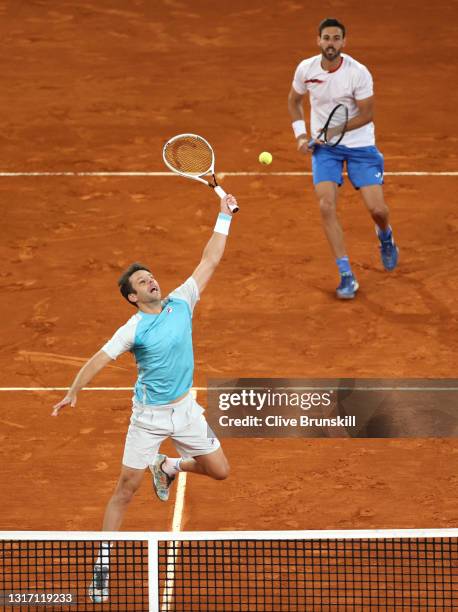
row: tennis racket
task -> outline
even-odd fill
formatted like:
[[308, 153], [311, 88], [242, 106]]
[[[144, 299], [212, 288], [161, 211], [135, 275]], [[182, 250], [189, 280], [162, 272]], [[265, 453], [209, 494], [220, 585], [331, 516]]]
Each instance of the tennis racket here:
[[348, 110], [346, 106], [341, 103], [333, 108], [324, 126], [320, 131], [316, 139], [311, 139], [308, 144], [308, 148], [312, 148], [317, 144], [315, 140], [323, 140], [325, 144], [331, 147], [337, 146], [342, 140], [347, 130], [348, 118]]
[[[214, 152], [211, 146], [203, 137], [193, 134], [181, 134], [173, 137], [164, 144], [163, 151], [163, 160], [167, 167], [175, 173], [190, 179], [193, 179], [211, 187], [220, 198], [226, 197], [226, 192], [217, 183], [214, 170], [215, 160]], [[230, 209], [234, 213], [239, 210], [238, 206], [230, 205]], [[202, 177], [211, 175], [211, 180], [209, 181]]]

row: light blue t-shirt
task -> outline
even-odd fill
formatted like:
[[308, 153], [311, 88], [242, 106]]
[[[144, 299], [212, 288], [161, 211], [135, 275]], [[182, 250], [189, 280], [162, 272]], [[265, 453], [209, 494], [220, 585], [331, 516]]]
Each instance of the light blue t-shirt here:
[[194, 364], [192, 337], [192, 315], [194, 307], [199, 298], [199, 290], [192, 275], [185, 283], [173, 291], [162, 303], [162, 310], [160, 314], [150, 314], [139, 311], [126, 322], [101, 349], [113, 360], [126, 351], [132, 351], [137, 362], [138, 376], [134, 392], [135, 401], [140, 404], [153, 405], [161, 405], [169, 403], [183, 395], [192, 387]]

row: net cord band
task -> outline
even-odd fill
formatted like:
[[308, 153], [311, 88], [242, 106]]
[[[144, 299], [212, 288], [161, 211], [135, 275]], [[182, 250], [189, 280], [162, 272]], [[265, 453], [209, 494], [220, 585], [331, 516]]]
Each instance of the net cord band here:
[[219, 531], [197, 532], [185, 532], [103, 532], [81, 531], [0, 531], [0, 540], [66, 540], [121, 541], [166, 540], [206, 540], [210, 539], [219, 540], [260, 540], [272, 538], [295, 539], [337, 539], [390, 538], [421, 538], [458, 537], [458, 528], [429, 528], [427, 529], [379, 529], [357, 530], [290, 530], [268, 531], [245, 531], [225, 532]]

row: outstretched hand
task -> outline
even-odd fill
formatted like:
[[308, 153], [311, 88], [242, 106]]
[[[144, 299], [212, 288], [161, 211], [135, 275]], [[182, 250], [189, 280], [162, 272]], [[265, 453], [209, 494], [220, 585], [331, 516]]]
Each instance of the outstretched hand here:
[[64, 406], [69, 405], [72, 407], [76, 406], [77, 399], [76, 394], [73, 394], [69, 392], [62, 400], [53, 406], [53, 410], [51, 414], [51, 416], [58, 416], [59, 412]]
[[230, 194], [226, 194], [221, 200], [221, 212], [225, 213], [226, 214], [232, 215], [232, 211], [230, 207], [230, 205], [237, 207], [238, 205], [236, 198], [232, 195]]

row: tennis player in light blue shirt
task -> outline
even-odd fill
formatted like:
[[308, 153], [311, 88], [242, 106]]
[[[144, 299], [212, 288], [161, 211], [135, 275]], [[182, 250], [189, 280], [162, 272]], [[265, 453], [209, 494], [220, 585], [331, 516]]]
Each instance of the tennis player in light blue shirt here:
[[[161, 405], [171, 403], [188, 392], [192, 386], [194, 365], [192, 338], [192, 315], [194, 307], [199, 299], [199, 290], [195, 279], [191, 276], [185, 283], [171, 293], [160, 305], [161, 310], [158, 314], [139, 311], [128, 320], [101, 349], [113, 360], [126, 351], [131, 351], [135, 357], [138, 369], [138, 375], [134, 396], [136, 403], [142, 405]], [[136, 274], [133, 280], [146, 280], [154, 295], [160, 291], [150, 271], [141, 264], [134, 264], [128, 271], [127, 278]]]
[[[129, 351], [134, 355], [139, 370], [134, 392], [132, 415], [127, 435], [120, 477], [115, 490], [106, 508], [103, 529], [110, 531], [119, 530], [127, 506], [140, 485], [146, 468], [152, 471], [154, 487], [159, 498], [165, 502], [168, 498], [170, 485], [179, 471], [198, 473], [219, 480], [228, 478], [229, 466], [220, 444], [206, 422], [203, 409], [195, 400], [191, 392], [194, 366], [192, 335], [192, 316], [195, 305], [223, 256], [232, 216], [230, 206], [238, 204], [232, 194], [221, 199], [221, 211], [218, 216], [213, 234], [205, 248], [200, 262], [190, 277], [163, 300], [159, 284], [149, 268], [137, 263], [131, 265], [118, 281], [122, 296], [138, 310], [83, 367], [77, 375], [66, 396], [54, 406], [53, 417], [66, 405], [76, 406], [78, 392], [105, 366], [124, 352]], [[170, 458], [158, 453], [160, 445], [166, 438], [172, 438], [181, 457]], [[104, 601], [104, 590], [91, 587], [91, 598], [95, 601]]]

